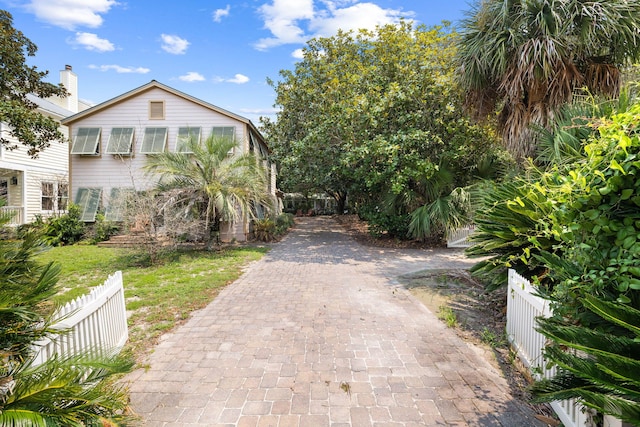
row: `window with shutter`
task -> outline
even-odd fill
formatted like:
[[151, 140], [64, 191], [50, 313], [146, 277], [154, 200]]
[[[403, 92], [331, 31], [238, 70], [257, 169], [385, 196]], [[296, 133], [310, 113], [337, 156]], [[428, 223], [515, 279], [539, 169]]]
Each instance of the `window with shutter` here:
[[80, 208], [81, 215], [80, 220], [86, 222], [95, 222], [95, 218], [97, 213], [100, 201], [102, 190], [101, 188], [86, 188], [82, 187], [78, 189], [75, 202]]
[[105, 220], [110, 221], [119, 222], [124, 220], [124, 214], [128, 203], [133, 200], [134, 192], [133, 188], [111, 188], [110, 194], [107, 206], [105, 210]]
[[140, 152], [143, 154], [152, 154], [164, 152], [166, 144], [167, 136], [167, 128], [164, 127], [160, 128], [153, 127], [145, 128], [144, 136]]
[[94, 128], [88, 128], [82, 127], [79, 128], [75, 137], [71, 152], [72, 154], [89, 155], [99, 155], [99, 143], [101, 132], [101, 128], [98, 127]]
[[[228, 138], [232, 140], [235, 138], [235, 127], [231, 126], [225, 127], [213, 127], [212, 130], [211, 136], [215, 138]], [[228, 154], [233, 156], [234, 152], [234, 149], [231, 149]]]
[[201, 133], [201, 127], [179, 127], [178, 132], [176, 143], [176, 152], [188, 153], [191, 151], [187, 148], [188, 140], [193, 139], [196, 143], [200, 143]]
[[131, 154], [134, 131], [134, 127], [129, 127], [125, 128], [112, 128], [107, 146], [106, 153], [110, 154], [114, 154], [127, 155]]

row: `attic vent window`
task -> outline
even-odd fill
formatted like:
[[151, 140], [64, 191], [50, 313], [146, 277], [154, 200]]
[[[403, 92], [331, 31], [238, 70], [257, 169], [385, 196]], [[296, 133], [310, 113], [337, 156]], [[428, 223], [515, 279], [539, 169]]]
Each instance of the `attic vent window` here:
[[149, 101], [149, 119], [161, 120], [165, 118], [165, 105], [164, 101]]
[[95, 155], [99, 154], [99, 146], [98, 148], [101, 132], [101, 128], [97, 127], [95, 128], [79, 128], [74, 140], [74, 143], [71, 152], [72, 154], [91, 155]]

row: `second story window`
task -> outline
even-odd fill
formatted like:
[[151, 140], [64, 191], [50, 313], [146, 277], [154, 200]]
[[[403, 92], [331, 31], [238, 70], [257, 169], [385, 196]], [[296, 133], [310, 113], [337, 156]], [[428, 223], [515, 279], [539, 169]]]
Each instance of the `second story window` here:
[[120, 128], [115, 128], [115, 127], [111, 129], [111, 131], [106, 149], [106, 153], [110, 154], [114, 154], [127, 155], [131, 154], [134, 131], [134, 127]]
[[99, 155], [99, 145], [101, 133], [101, 128], [97, 127], [79, 127], [75, 137], [71, 152], [72, 154], [89, 155]]
[[187, 146], [190, 139], [194, 140], [196, 143], [200, 143], [201, 127], [179, 127], [176, 144], [176, 152], [181, 152], [186, 153], [190, 152]]
[[164, 152], [166, 144], [167, 138], [167, 128], [163, 127], [146, 127], [144, 135], [142, 145], [140, 151], [143, 154], [151, 154]]

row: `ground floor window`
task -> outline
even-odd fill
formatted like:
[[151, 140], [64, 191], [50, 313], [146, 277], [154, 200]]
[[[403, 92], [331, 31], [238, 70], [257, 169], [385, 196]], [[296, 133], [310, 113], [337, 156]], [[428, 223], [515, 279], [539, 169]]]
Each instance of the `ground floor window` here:
[[55, 182], [43, 181], [41, 184], [41, 211], [63, 211], [67, 209], [68, 203], [68, 183], [64, 181]]
[[0, 178], [0, 199], [4, 201], [6, 205], [8, 201], [8, 180]]

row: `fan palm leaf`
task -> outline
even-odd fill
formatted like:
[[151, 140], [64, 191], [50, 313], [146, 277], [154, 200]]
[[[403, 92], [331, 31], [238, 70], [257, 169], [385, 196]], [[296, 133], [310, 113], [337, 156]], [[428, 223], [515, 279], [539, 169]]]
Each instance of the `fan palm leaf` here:
[[501, 111], [499, 123], [507, 149], [518, 159], [533, 157], [537, 143], [536, 134], [530, 130], [532, 124], [546, 129], [560, 107], [571, 100], [577, 88], [584, 86], [594, 93], [613, 96], [619, 93], [622, 67], [640, 59], [640, 3], [621, 0], [599, 1], [485, 0], [477, 3], [463, 22], [458, 56], [460, 83], [468, 90], [467, 103], [477, 118], [489, 117], [497, 106]]

